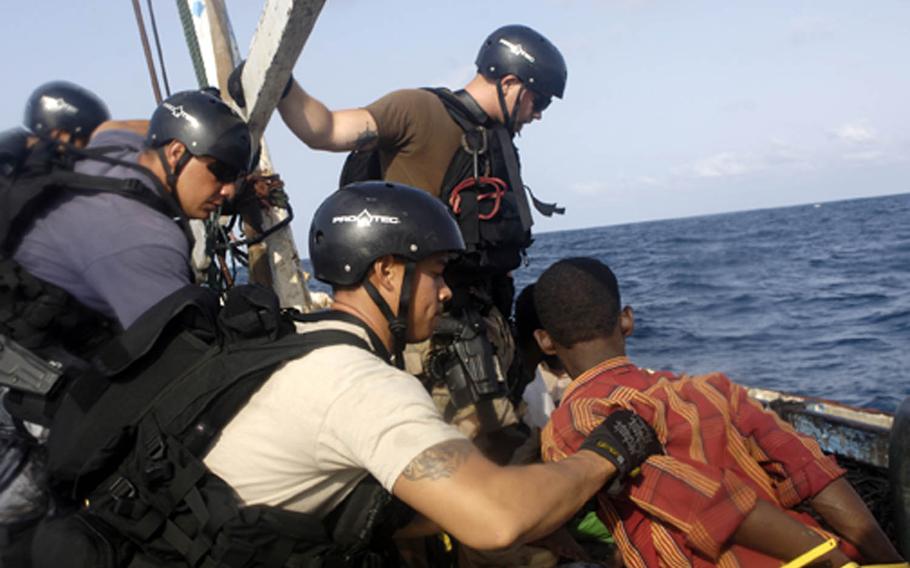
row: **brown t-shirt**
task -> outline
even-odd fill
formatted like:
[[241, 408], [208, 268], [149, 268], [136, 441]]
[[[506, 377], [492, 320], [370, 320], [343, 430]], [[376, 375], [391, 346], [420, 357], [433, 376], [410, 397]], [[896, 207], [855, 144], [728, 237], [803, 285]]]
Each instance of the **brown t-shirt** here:
[[461, 129], [448, 113], [443, 104], [435, 94], [421, 89], [405, 89], [389, 93], [366, 107], [377, 122], [381, 165], [385, 180], [407, 184], [427, 191], [439, 198], [444, 175], [455, 153], [460, 147], [462, 133]]

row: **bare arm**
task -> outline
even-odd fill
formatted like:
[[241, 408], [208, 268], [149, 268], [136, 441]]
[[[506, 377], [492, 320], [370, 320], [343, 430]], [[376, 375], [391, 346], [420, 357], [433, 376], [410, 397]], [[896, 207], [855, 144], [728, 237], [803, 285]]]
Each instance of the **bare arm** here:
[[378, 137], [378, 128], [374, 117], [364, 108], [335, 111], [328, 109], [323, 103], [309, 95], [295, 81], [289, 93], [279, 104], [278, 109], [282, 118], [291, 131], [310, 148], [340, 152], [369, 148], [375, 143]]
[[814, 510], [842, 537], [856, 546], [862, 554], [866, 562], [881, 563], [891, 563], [904, 561], [882, 530], [865, 504], [847, 480], [843, 477], [834, 481], [810, 500]]
[[500, 467], [488, 460], [467, 440], [457, 440], [438, 444], [421, 453], [400, 475], [393, 488], [394, 494], [468, 546], [479, 549], [497, 549], [540, 538], [552, 532], [567, 520], [593, 496], [616, 471], [613, 465], [593, 452], [583, 450], [565, 460], [555, 463]]
[[[789, 561], [812, 549], [825, 541], [823, 537], [805, 525], [763, 500], [758, 500], [754, 509], [746, 517], [733, 535], [733, 542], [753, 550], [784, 561]], [[836, 548], [819, 559], [831, 563], [819, 565], [837, 567], [847, 563], [851, 560]]]

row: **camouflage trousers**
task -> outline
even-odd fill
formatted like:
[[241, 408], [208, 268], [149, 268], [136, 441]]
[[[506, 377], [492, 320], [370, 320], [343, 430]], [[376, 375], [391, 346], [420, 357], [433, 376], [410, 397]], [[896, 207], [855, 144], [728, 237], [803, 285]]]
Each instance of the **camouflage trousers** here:
[[[420, 378], [425, 385], [430, 385], [432, 398], [445, 421], [454, 425], [469, 438], [473, 439], [483, 433], [493, 432], [518, 423], [518, 419], [513, 404], [504, 396], [479, 402], [459, 409], [454, 404], [449, 390], [446, 385], [433, 380], [428, 374], [428, 359], [435, 346], [432, 338], [419, 343], [408, 345], [404, 354], [406, 371]], [[494, 364], [498, 379], [505, 384], [506, 376], [515, 355], [515, 344], [508, 322], [498, 309], [493, 307], [484, 319], [487, 336], [495, 351]]]

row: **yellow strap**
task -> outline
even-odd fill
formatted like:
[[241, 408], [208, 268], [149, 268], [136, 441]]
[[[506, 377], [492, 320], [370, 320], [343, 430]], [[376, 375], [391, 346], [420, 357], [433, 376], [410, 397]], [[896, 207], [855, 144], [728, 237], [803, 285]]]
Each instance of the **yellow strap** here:
[[840, 568], [910, 568], [910, 564], [906, 562], [896, 563], [880, 564], [868, 565], [860, 565], [852, 561], [848, 563], [841, 566]]
[[831, 538], [821, 544], [813, 548], [787, 563], [782, 566], [782, 568], [800, 568], [805, 566], [837, 547], [837, 542], [835, 538]]
[[439, 534], [443, 543], [446, 553], [451, 553], [453, 549], [453, 545], [451, 539], [447, 533], [443, 532]]

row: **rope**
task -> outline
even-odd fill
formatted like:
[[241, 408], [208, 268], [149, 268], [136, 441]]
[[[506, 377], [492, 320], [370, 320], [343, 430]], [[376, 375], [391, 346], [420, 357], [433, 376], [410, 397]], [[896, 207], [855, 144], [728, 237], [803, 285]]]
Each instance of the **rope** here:
[[140, 6], [138, 0], [132, 0], [132, 3], [138, 27], [152, 86], [156, 104], [160, 104], [162, 100], [161, 93], [153, 61]]
[[207, 87], [211, 85], [208, 81], [199, 43], [193, 22], [193, 18], [187, 0], [177, 0], [178, 11], [192, 62], [197, 81], [200, 87]]
[[[482, 176], [476, 179], [472, 177], [464, 180], [460, 183], [452, 190], [449, 201], [451, 208], [456, 215], [461, 214], [461, 193], [463, 190], [476, 187], [478, 203], [485, 200], [493, 199], [494, 203], [490, 211], [484, 214], [478, 214], [479, 219], [485, 221], [494, 218], [500, 211], [502, 199], [507, 190], [506, 182], [498, 178]], [[481, 188], [489, 188], [491, 190], [481, 193]]]
[[155, 41], [159, 64], [159, 67], [164, 85], [166, 94], [169, 98], [171, 94], [165, 66], [161, 46], [158, 30], [157, 29], [156, 20], [151, 0], [147, 0], [147, 4], [153, 35]]

